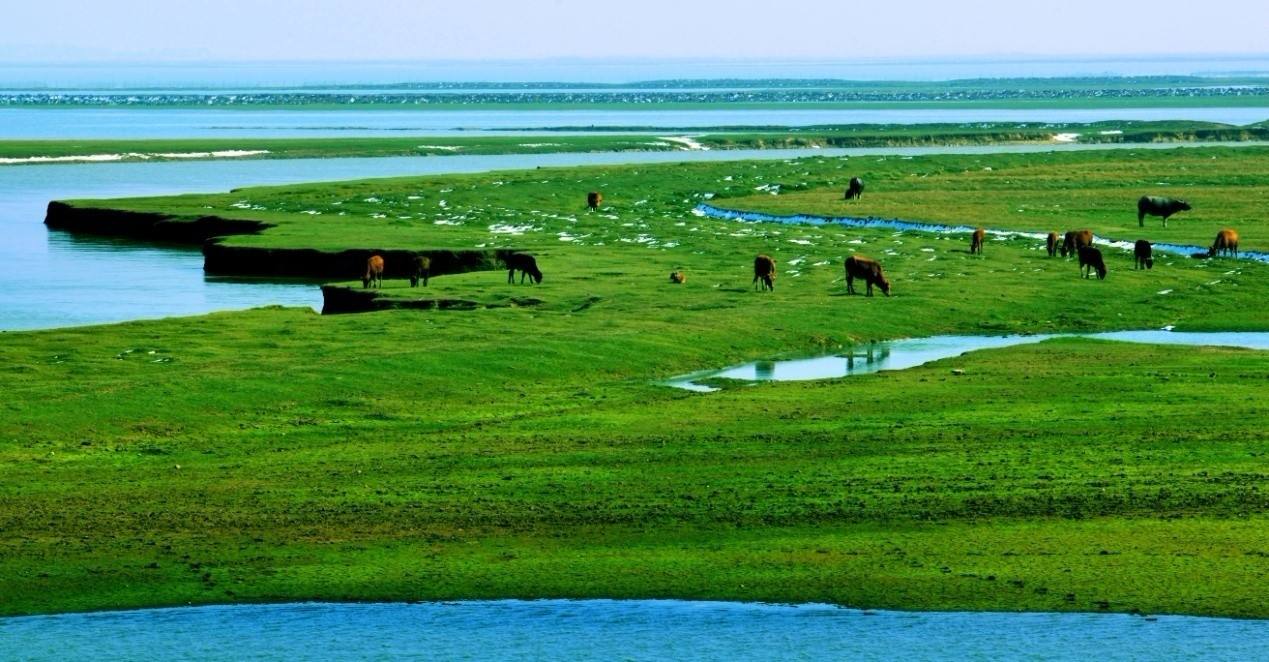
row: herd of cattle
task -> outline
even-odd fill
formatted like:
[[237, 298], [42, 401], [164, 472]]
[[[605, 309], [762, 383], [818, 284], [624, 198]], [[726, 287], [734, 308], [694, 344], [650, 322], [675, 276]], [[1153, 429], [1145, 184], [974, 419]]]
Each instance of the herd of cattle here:
[[[1066, 232], [1060, 239], [1057, 232], [1050, 232], [1045, 240], [1048, 257], [1076, 255], [1078, 259], [1081, 275], [1087, 279], [1095, 272], [1099, 279], [1106, 279], [1107, 269], [1101, 251], [1093, 246], [1093, 233], [1087, 229]], [[871, 296], [874, 285], [889, 297], [891, 287], [879, 262], [871, 258], [855, 255], [845, 259], [844, 268], [848, 294], [855, 294], [854, 279], [861, 279], [866, 285], [866, 296]], [[1137, 203], [1139, 226], [1143, 226], [1146, 215], [1162, 217], [1165, 228], [1168, 217], [1193, 208], [1183, 200], [1153, 196], [1142, 196]], [[534, 256], [523, 253], [512, 253], [503, 258], [508, 270], [507, 283], [513, 283], [516, 271], [521, 273], [520, 284], [528, 277], [534, 283], [542, 283], [543, 276]], [[1223, 255], [1237, 257], [1239, 237], [1234, 229], [1221, 229], [1208, 252], [1195, 253], [1192, 257], [1201, 258]], [[775, 261], [768, 255], [755, 256], [753, 286], [764, 291], [773, 291], [776, 274]], [[368, 258], [362, 287], [381, 287], [385, 261], [378, 254]], [[1149, 269], [1153, 267], [1153, 246], [1148, 240], [1140, 239], [1134, 243], [1134, 269]], [[428, 256], [416, 256], [409, 277], [411, 287], [417, 287], [420, 281], [427, 287], [432, 262]], [[863, 179], [852, 176], [844, 194], [844, 200], [861, 199], [864, 188]], [[982, 255], [987, 230], [980, 226], [971, 233], [970, 253]], [[593, 211], [603, 205], [602, 193], [592, 191], [587, 194], [587, 207]], [[677, 270], [670, 274], [670, 283], [681, 284], [686, 282], [686, 272]]]

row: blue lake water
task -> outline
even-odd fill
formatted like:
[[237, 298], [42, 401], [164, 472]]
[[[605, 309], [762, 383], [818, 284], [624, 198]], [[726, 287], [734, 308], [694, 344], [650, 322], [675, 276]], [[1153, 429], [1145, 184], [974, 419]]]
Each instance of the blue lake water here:
[[1143, 617], [1115, 614], [997, 613], [861, 611], [820, 604], [792, 605], [674, 601], [552, 600], [530, 601], [508, 600], [445, 603], [301, 604], [221, 606], [26, 617], [0, 619], [0, 658], [28, 660], [330, 660], [365, 659], [522, 660], [910, 660], [1017, 659], [1040, 660], [1257, 660], [1269, 649], [1269, 625], [1262, 621], [1174, 616]]
[[298, 110], [200, 109], [158, 108], [69, 108], [0, 108], [0, 139], [336, 137], [469, 134], [474, 131], [563, 127], [632, 127], [803, 126], [862, 123], [924, 124], [929, 123], [1026, 122], [1060, 122], [1079, 123], [1112, 120], [1197, 120], [1242, 125], [1269, 120], [1269, 107], [1228, 108], [985, 109], [832, 109], [604, 110]]

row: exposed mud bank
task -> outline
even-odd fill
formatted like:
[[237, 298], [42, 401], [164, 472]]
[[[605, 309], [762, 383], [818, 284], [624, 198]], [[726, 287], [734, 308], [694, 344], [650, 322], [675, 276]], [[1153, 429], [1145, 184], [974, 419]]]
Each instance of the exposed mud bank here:
[[[373, 289], [360, 289], [353, 287], [327, 285], [322, 287], [323, 301], [322, 314], [354, 313], [396, 309], [443, 310], [475, 310], [479, 309], [534, 306], [542, 304], [542, 300], [531, 297], [514, 297], [496, 302], [480, 302], [466, 299], [436, 298], [421, 297], [416, 299], [393, 296], [383, 296], [380, 291]], [[427, 293], [424, 288], [419, 294]]]
[[239, 234], [255, 234], [272, 226], [267, 223], [249, 220], [227, 219], [215, 216], [190, 217], [175, 217], [163, 214], [139, 212], [95, 207], [80, 207], [58, 201], [48, 203], [45, 224], [48, 228], [79, 233], [149, 240], [188, 243], [201, 243], [217, 237]]
[[223, 244], [220, 240], [231, 235], [258, 233], [272, 226], [262, 221], [230, 219], [212, 216], [194, 218], [94, 207], [80, 207], [64, 202], [54, 201], [49, 203], [45, 221], [47, 227], [76, 233], [203, 245], [205, 273], [226, 276], [267, 277], [271, 276], [347, 280], [358, 278], [365, 272], [367, 258], [380, 254], [385, 260], [385, 278], [406, 278], [412, 270], [415, 256], [424, 255], [431, 258], [431, 276], [504, 268], [503, 259], [514, 249], [486, 250], [415, 250], [366, 248], [337, 251], [233, 246]]

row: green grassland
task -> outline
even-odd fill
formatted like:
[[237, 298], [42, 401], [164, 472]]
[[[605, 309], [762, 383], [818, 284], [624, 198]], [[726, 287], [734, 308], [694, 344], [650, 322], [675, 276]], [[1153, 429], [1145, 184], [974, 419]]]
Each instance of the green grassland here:
[[[114, 208], [266, 220], [275, 227], [226, 240], [240, 246], [344, 248], [518, 247], [534, 251], [546, 275], [542, 285], [508, 285], [500, 271], [439, 276], [425, 292], [390, 279], [385, 296], [542, 300], [539, 306], [327, 316], [278, 308], [107, 326], [0, 335], [0, 614], [243, 601], [578, 597], [663, 597], [830, 602], [905, 609], [1102, 610], [1268, 617], [1269, 527], [1265, 464], [1269, 446], [1269, 352], [1210, 348], [1173, 348], [1073, 339], [971, 354], [910, 370], [807, 383], [725, 384], [720, 392], [696, 395], [656, 384], [673, 375], [750, 359], [825, 352], [867, 340], [936, 334], [1147, 328], [1269, 330], [1269, 265], [1233, 260], [1160, 259], [1153, 271], [1132, 271], [1129, 256], [1110, 250], [1108, 280], [1082, 280], [1073, 261], [1047, 257], [1034, 240], [990, 241], [984, 256], [970, 256], [966, 237], [820, 226], [758, 225], [696, 217], [696, 203], [751, 204], [755, 186], [783, 185], [763, 202], [837, 191], [852, 174], [870, 181], [863, 205], [931, 178], [1011, 207], [1014, 188], [993, 186], [1011, 175], [1043, 195], [1052, 188], [1101, 192], [1088, 200], [1130, 211], [1139, 186], [1167, 171], [1205, 200], [1190, 217], [1170, 224], [1204, 236], [1224, 219], [1198, 216], [1263, 197], [1269, 180], [1269, 149], [1243, 148], [1060, 154], [790, 160], [557, 169], [245, 189], [228, 194], [109, 201]], [[841, 260], [856, 251], [882, 259], [895, 288], [891, 298], [843, 295]], [[761, 251], [779, 262], [776, 293], [752, 292], [750, 262]], [[1091, 207], [1077, 205], [1043, 218], [1075, 226], [1098, 220]], [[1264, 225], [1247, 206], [1243, 235], [1253, 243]], [[584, 192], [598, 189], [609, 205], [586, 213]], [[686, 269], [687, 284], [668, 284], [667, 271]], [[1141, 236], [1163, 237], [1156, 221]]]
[[149, 139], [98, 140], [0, 140], [0, 159], [58, 158], [110, 154], [128, 155], [129, 160], [193, 160], [187, 157], [163, 156], [227, 150], [262, 151], [266, 153], [232, 158], [267, 159], [508, 154], [632, 151], [671, 151], [685, 149], [684, 144], [662, 139], [666, 136], [693, 135], [696, 142], [708, 149], [830, 148], [1049, 143], [1059, 134], [1077, 134], [1082, 143], [1240, 142], [1269, 140], [1269, 127], [1261, 125], [1239, 126], [1206, 122], [1174, 121], [1110, 121], [1086, 124], [1010, 123], [815, 126], [809, 127], [568, 127], [568, 131], [590, 131], [590, 135], [574, 135], [543, 129], [539, 135], [501, 135], [413, 137]]

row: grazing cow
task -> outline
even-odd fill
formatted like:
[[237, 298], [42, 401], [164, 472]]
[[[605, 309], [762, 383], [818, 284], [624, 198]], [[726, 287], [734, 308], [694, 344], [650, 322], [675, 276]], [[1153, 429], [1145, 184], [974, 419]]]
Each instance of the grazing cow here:
[[679, 270], [670, 273], [670, 282], [674, 284], [681, 284], [685, 283], [686, 279], [686, 275], [683, 271]]
[[867, 286], [866, 291], [866, 296], [872, 296], [872, 289], [875, 284], [888, 297], [890, 293], [890, 283], [884, 276], [881, 265], [873, 259], [861, 256], [851, 256], [846, 259], [844, 264], [848, 294], [854, 294], [853, 281], [856, 277], [864, 280]]
[[1153, 264], [1152, 251], [1152, 245], [1148, 240], [1140, 239], [1135, 242], [1134, 247], [1135, 269], [1152, 269]]
[[1080, 248], [1092, 245], [1093, 239], [1093, 234], [1089, 229], [1075, 231], [1069, 231], [1065, 233], [1062, 245], [1060, 251], [1062, 258], [1072, 254], [1077, 254]]
[[382, 257], [378, 255], [373, 255], [367, 261], [366, 271], [363, 277], [363, 288], [368, 288], [373, 284], [377, 287], [381, 288], [384, 269], [384, 261]]
[[1091, 246], [1083, 246], [1079, 248], [1078, 254], [1080, 269], [1085, 278], [1090, 278], [1092, 270], [1096, 270], [1099, 279], [1105, 279], [1107, 271], [1102, 254], [1100, 250]]
[[587, 205], [589, 209], [593, 211], [598, 209], [602, 205], [603, 199], [602, 193], [598, 192], [589, 192], [587, 195]]
[[1057, 254], [1060, 243], [1059, 236], [1056, 232], [1049, 232], [1046, 241], [1046, 249], [1049, 257], [1053, 257]]
[[757, 286], [760, 282], [763, 291], [769, 290], [774, 291], [774, 280], [776, 276], [775, 262], [769, 256], [763, 255], [757, 255], [754, 261], [754, 276], [753, 283]]
[[523, 284], [527, 274], [532, 282], [540, 284], [543, 280], [543, 276], [537, 265], [536, 260], [532, 255], [521, 253], [514, 253], [507, 256], [504, 260], [508, 268], [508, 284], [514, 283], [514, 274], [517, 270], [521, 271], [521, 276], [520, 283]]
[[861, 199], [864, 188], [864, 183], [862, 179], [858, 177], [852, 177], [849, 181], [847, 189], [845, 191], [844, 196], [844, 200]]
[[973, 254], [982, 254], [985, 232], [984, 228], [980, 227], [973, 231], [972, 235], [970, 253]]
[[1230, 229], [1222, 229], [1217, 234], [1208, 255], [1214, 256], [1222, 253], [1233, 257], [1237, 257], [1239, 238], [1237, 231]]
[[431, 258], [427, 256], [419, 255], [414, 257], [414, 269], [409, 279], [411, 287], [417, 287], [421, 279], [423, 286], [427, 288], [430, 275]]
[[1178, 212], [1191, 210], [1191, 206], [1183, 200], [1154, 196], [1142, 196], [1137, 203], [1139, 226], [1144, 226], [1144, 219], [1146, 215], [1162, 217], [1164, 226], [1166, 229], [1168, 217]]

